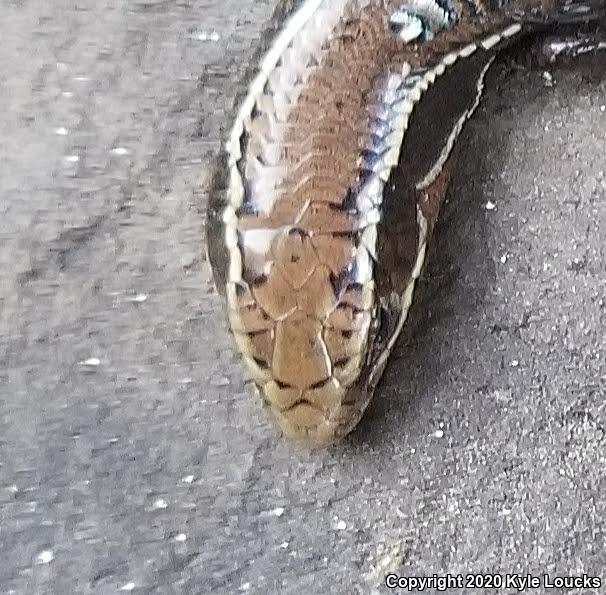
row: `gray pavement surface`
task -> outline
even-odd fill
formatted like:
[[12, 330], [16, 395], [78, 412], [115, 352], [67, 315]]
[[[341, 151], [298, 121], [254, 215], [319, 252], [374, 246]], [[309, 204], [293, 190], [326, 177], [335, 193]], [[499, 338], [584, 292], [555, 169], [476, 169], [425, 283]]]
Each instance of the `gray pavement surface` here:
[[0, 593], [366, 593], [378, 588], [390, 568], [403, 575], [480, 572], [606, 575], [606, 172], [606, 64], [603, 58], [552, 71], [553, 82], [520, 61], [499, 63], [490, 76], [486, 98], [461, 140], [461, 160], [410, 322], [361, 427], [340, 447], [312, 454], [281, 440], [252, 395], [231, 343], [203, 254], [203, 219], [210, 166], [245, 71], [276, 3], [272, 1], [3, 0], [0, 68]]

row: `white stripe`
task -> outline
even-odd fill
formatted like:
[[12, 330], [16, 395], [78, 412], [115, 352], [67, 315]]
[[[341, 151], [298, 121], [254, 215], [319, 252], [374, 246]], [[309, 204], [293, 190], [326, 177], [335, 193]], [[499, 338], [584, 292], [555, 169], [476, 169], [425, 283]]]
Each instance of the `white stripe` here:
[[377, 374], [381, 372], [389, 357], [395, 343], [400, 335], [407, 318], [412, 302], [416, 283], [422, 271], [425, 260], [428, 235], [428, 226], [427, 221], [418, 207], [417, 210], [417, 218], [419, 229], [419, 239], [416, 260], [410, 279], [401, 297], [401, 313], [395, 330], [390, 338], [386, 347], [380, 355], [369, 376], [369, 384], [372, 384]]
[[478, 49], [476, 44], [472, 43], [467, 46], [460, 51], [460, 56], [466, 58], [470, 56]]
[[496, 45], [501, 41], [502, 37], [500, 34], [496, 34], [487, 38], [481, 42], [481, 46], [486, 50], [490, 49]]
[[466, 110], [456, 123], [438, 159], [426, 175], [416, 186], [416, 190], [421, 190], [426, 188], [434, 182], [442, 170], [454, 146], [456, 140], [460, 134], [465, 123], [471, 116], [478, 107], [484, 87], [485, 75], [495, 59], [494, 55], [484, 67], [478, 79], [476, 96], [474, 102], [470, 108]]
[[502, 35], [503, 37], [508, 38], [512, 37], [518, 33], [522, 30], [522, 25], [520, 24], [514, 24], [509, 27], [504, 30], [503, 29]]

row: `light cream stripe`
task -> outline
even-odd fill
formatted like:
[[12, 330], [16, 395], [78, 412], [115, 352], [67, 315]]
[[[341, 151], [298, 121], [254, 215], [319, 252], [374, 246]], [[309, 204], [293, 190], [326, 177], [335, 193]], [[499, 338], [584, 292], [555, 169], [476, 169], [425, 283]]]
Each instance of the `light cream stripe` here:
[[491, 65], [493, 64], [495, 57], [492, 57], [484, 67], [478, 79], [476, 97], [471, 107], [465, 111], [454, 127], [438, 159], [427, 174], [416, 186], [417, 190], [421, 190], [426, 188], [432, 184], [441, 172], [454, 146], [456, 140], [460, 134], [465, 123], [471, 116], [478, 106], [483, 92], [485, 76]]
[[417, 281], [420, 276], [425, 260], [428, 235], [428, 226], [427, 221], [418, 207], [417, 209], [417, 219], [419, 227], [419, 239], [416, 259], [410, 280], [401, 298], [401, 311], [397, 326], [394, 332], [390, 338], [385, 349], [380, 355], [369, 377], [369, 383], [372, 384], [375, 379], [376, 373], [381, 372], [389, 357], [395, 343], [400, 335], [407, 318], [413, 298], [415, 286]]

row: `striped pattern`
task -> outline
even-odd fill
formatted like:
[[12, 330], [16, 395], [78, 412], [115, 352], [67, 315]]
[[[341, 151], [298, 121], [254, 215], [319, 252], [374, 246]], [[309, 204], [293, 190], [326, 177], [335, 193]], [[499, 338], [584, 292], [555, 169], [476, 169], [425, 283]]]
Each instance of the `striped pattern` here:
[[[223, 232], [220, 240], [228, 255], [226, 263], [213, 262], [217, 278], [224, 279], [229, 320], [236, 342], [263, 398], [286, 434], [320, 446], [346, 435], [359, 421], [405, 320], [424, 260], [427, 240], [435, 221], [420, 202], [406, 224], [415, 231], [402, 238], [384, 217], [386, 197], [392, 195], [402, 174], [418, 175], [405, 190], [427, 191], [437, 180], [459, 133], [478, 103], [484, 75], [498, 46], [522, 32], [522, 26], [506, 17], [472, 19], [485, 11], [481, 3], [420, 0], [401, 2], [358, 0], [308, 0], [288, 21], [263, 60], [238, 113], [226, 147], [229, 182], [226, 203], [220, 214]], [[402, 154], [403, 141], [418, 102], [454, 65], [479, 53], [483, 54], [479, 80], [472, 80], [473, 102], [463, 108], [437, 145], [434, 157], [413, 174]], [[394, 243], [403, 243], [395, 252], [404, 250], [400, 275], [404, 281], [385, 290], [379, 282], [377, 264]], [[378, 312], [382, 308], [390, 311], [394, 323], [382, 329]]]

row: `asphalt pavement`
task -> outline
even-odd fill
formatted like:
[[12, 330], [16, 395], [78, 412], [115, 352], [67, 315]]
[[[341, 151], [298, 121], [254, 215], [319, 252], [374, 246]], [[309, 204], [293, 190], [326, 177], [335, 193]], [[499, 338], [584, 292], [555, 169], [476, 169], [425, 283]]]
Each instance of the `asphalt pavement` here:
[[[481, 573], [601, 576], [603, 587], [571, 593], [606, 593], [606, 55], [567, 67], [539, 66], [520, 57], [501, 60], [490, 73], [485, 100], [461, 138], [459, 164], [410, 320], [364, 421], [343, 445], [316, 453], [298, 449], [279, 436], [254, 397], [234, 351], [204, 255], [204, 211], [212, 163], [255, 49], [261, 43], [276, 1], [59, 0], [52, 2], [3, 0], [0, 75], [0, 593], [387, 593], [382, 580], [391, 569], [403, 576]], [[554, 593], [542, 586], [528, 593]]]

